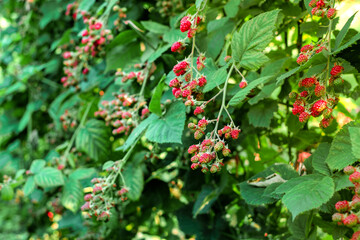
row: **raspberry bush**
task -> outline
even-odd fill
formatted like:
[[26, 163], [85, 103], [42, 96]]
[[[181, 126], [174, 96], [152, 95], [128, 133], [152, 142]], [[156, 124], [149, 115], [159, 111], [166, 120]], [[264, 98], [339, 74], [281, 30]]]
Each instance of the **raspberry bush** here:
[[2, 207], [0, 211], [0, 239], [300, 239], [360, 239], [360, 147], [359, 96], [360, 44], [359, 5], [356, 1], [324, 0], [236, 0], [156, 1], [34, 0], [18, 1], [9, 0], [0, 2], [0, 113], [0, 191]]

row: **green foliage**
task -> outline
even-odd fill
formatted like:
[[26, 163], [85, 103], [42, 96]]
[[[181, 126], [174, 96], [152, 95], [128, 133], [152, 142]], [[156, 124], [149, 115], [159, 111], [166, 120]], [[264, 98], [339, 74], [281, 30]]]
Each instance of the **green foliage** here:
[[64, 185], [64, 178], [61, 172], [57, 169], [49, 167], [45, 167], [38, 173], [34, 176], [34, 178], [36, 185], [37, 185], [44, 188], [55, 187], [59, 186]]

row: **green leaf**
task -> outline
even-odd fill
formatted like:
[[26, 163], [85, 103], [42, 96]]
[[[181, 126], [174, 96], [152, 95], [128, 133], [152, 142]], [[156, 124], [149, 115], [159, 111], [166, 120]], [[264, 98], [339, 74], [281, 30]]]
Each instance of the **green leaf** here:
[[354, 36], [348, 41], [340, 47], [333, 52], [332, 53], [332, 54], [336, 54], [351, 46], [351, 45], [355, 43], [359, 40], [360, 40], [360, 33], [359, 33]]
[[351, 122], [343, 127], [340, 131], [335, 137], [331, 145], [329, 153], [327, 157], [326, 162], [332, 170], [341, 169], [342, 169], [347, 166], [352, 164], [358, 160], [358, 158], [353, 154], [352, 149], [352, 145], [353, 143], [351, 139], [350, 134], [349, 128], [359, 128], [360, 124], [357, 122]]
[[208, 32], [207, 39], [207, 55], [210, 57], [215, 59], [219, 54], [223, 48], [225, 41], [226, 35], [230, 33], [233, 29], [235, 27], [235, 23], [227, 17], [223, 17], [225, 18], [217, 19], [213, 20], [208, 23], [207, 28]]
[[278, 14], [281, 10], [275, 10], [263, 13], [248, 21], [241, 27], [240, 31], [235, 33], [232, 40], [231, 44], [233, 57], [235, 61], [240, 62], [240, 66], [246, 69], [251, 70], [256, 70], [269, 60], [262, 52], [267, 46], [273, 38], [273, 31], [275, 30], [275, 26]]
[[76, 138], [76, 148], [81, 151], [83, 151], [89, 155], [92, 159], [97, 160], [102, 160], [106, 159], [111, 149], [111, 144], [109, 140], [110, 136], [108, 127], [103, 122], [99, 120], [91, 119], [84, 126], [80, 128], [79, 132]]
[[352, 151], [353, 155], [358, 157], [359, 159], [360, 157], [360, 127], [349, 127], [350, 138], [351, 140], [352, 147]]
[[224, 7], [225, 12], [227, 16], [227, 17], [231, 18], [235, 17], [239, 9], [239, 6], [241, 1], [239, 0], [230, 0]]
[[129, 191], [127, 195], [130, 200], [135, 201], [139, 199], [141, 195], [142, 191], [144, 187], [144, 178], [141, 166], [137, 164], [130, 163], [125, 166], [123, 173], [122, 173], [124, 178], [126, 187], [128, 187]]
[[168, 50], [171, 46], [171, 44], [167, 44], [163, 46], [158, 48], [155, 52], [151, 54], [151, 56], [146, 60], [149, 62], [153, 62], [158, 59], [158, 58], [162, 56], [162, 54]]
[[151, 114], [148, 118], [143, 121], [132, 131], [130, 135], [127, 139], [125, 143], [120, 147], [116, 149], [116, 151], [123, 150], [121, 151], [126, 151], [129, 147], [133, 145], [139, 136], [146, 130], [149, 125], [158, 119], [158, 116], [154, 114]]
[[32, 163], [30, 167], [30, 171], [34, 174], [36, 174], [40, 172], [45, 166], [46, 165], [46, 161], [44, 160], [39, 159], [37, 160], [32, 161]]
[[64, 189], [62, 193], [61, 202], [64, 207], [72, 211], [72, 212], [76, 212], [80, 207], [82, 202], [83, 202], [83, 190], [79, 180], [71, 178], [69, 178], [66, 182], [64, 186]]
[[55, 20], [59, 19], [61, 15], [61, 10], [59, 6], [59, 3], [55, 2], [44, 2], [41, 6], [41, 8], [40, 9], [43, 15], [39, 23], [39, 27], [42, 29], [45, 28], [46, 25], [52, 21]]
[[161, 105], [161, 99], [163, 91], [163, 89], [165, 85], [164, 80], [166, 79], [166, 75], [164, 75], [159, 82], [152, 96], [149, 106], [149, 110], [159, 116], [163, 115], [162, 114]]
[[163, 34], [169, 31], [170, 30], [169, 27], [156, 22], [150, 21], [141, 21], [141, 23], [144, 27], [147, 30], [151, 32], [159, 34]]
[[334, 193], [335, 185], [332, 179], [327, 176], [323, 176], [323, 177], [303, 182], [293, 187], [291, 190], [287, 191], [282, 200], [285, 205], [289, 210], [292, 214], [293, 219], [299, 214], [319, 207], [326, 202], [332, 197]]
[[358, 13], [356, 11], [348, 20], [339, 33], [336, 38], [335, 43], [334, 49], [336, 50], [341, 44], [345, 37], [349, 29], [351, 24], [354, 19], [356, 14]]
[[24, 130], [28, 123], [30, 119], [33, 112], [34, 112], [41, 108], [42, 102], [41, 100], [37, 100], [39, 101], [31, 102], [27, 105], [26, 110], [21, 119], [18, 126], [17, 132], [20, 132]]
[[30, 176], [27, 180], [24, 186], [23, 191], [25, 196], [28, 196], [34, 191], [35, 187], [35, 183], [34, 176]]
[[43, 168], [39, 173], [35, 175], [35, 181], [36, 185], [37, 185], [44, 188], [51, 187], [55, 187], [60, 186], [64, 184], [64, 179], [62, 173], [57, 169], [49, 167], [45, 167], [47, 168]]
[[268, 81], [273, 77], [271, 76], [267, 76], [265, 77], [261, 77], [257, 79], [250, 82], [246, 88], [242, 89], [236, 93], [234, 97], [229, 101], [229, 105], [234, 106], [238, 104], [243, 101], [250, 92], [253, 89], [259, 85]]
[[334, 177], [333, 179], [335, 183], [335, 191], [339, 191], [343, 189], [345, 189], [349, 187], [353, 187], [355, 185], [349, 180], [349, 176], [345, 174], [337, 173]]
[[184, 128], [186, 117], [185, 109], [185, 105], [181, 102], [177, 101], [172, 104], [167, 111], [163, 118], [155, 120], [150, 124], [146, 133], [146, 138], [150, 141], [160, 143], [182, 143], [182, 133]]
[[121, 45], [127, 44], [133, 41], [133, 39], [137, 38], [138, 36], [138, 34], [133, 30], [126, 30], [121, 32], [111, 41], [111, 43], [107, 46], [107, 50], [113, 49], [115, 47]]
[[93, 168], [81, 168], [77, 169], [69, 175], [69, 178], [73, 179], [78, 180], [89, 178], [96, 173], [96, 170]]
[[218, 195], [216, 191], [214, 191], [214, 188], [208, 185], [204, 185], [201, 190], [200, 194], [199, 194], [193, 207], [193, 216], [195, 217], [199, 214], [201, 214], [208, 213], [211, 207], [211, 206], [215, 201], [217, 199]]
[[115, 70], [118, 68], [124, 68], [129, 65], [135, 64], [139, 62], [141, 52], [140, 49], [140, 44], [137, 42], [133, 42], [125, 45], [120, 45], [110, 50], [106, 55], [106, 68], [105, 72], [107, 72], [111, 70]]
[[95, 3], [95, 0], [82, 0], [79, 5], [78, 10], [80, 11], [84, 11], [88, 12], [93, 4]]
[[283, 194], [289, 191], [296, 186], [301, 184], [306, 181], [315, 181], [323, 178], [325, 176], [318, 174], [309, 174], [311, 175], [307, 175], [290, 179], [278, 187], [275, 192], [278, 194]]
[[274, 112], [278, 110], [277, 102], [275, 101], [263, 101], [254, 106], [251, 107], [248, 113], [249, 121], [254, 127], [262, 127], [269, 128], [270, 126], [271, 120], [273, 117]]
[[227, 66], [224, 66], [216, 71], [214, 74], [208, 76], [208, 81], [203, 90], [203, 92], [208, 92], [215, 88], [215, 87], [219, 86], [225, 82], [227, 77]]
[[9, 201], [13, 199], [14, 195], [14, 191], [12, 187], [8, 184], [6, 184], [2, 186], [1, 193], [1, 199], [5, 201]]
[[195, 3], [197, 9], [198, 7], [198, 10], [201, 6], [201, 4], [205, 1], [203, 0], [196, 0]]
[[321, 143], [317, 149], [312, 155], [312, 165], [315, 170], [320, 173], [327, 175], [331, 175], [331, 172], [325, 161], [329, 153], [330, 148], [330, 144], [328, 143]]

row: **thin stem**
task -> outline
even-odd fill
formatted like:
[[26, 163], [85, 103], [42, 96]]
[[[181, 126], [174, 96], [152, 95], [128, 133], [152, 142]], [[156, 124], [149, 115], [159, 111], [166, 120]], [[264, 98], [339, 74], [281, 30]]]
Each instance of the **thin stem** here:
[[71, 138], [71, 139], [67, 147], [63, 156], [66, 162], [66, 160], [68, 155], [74, 142], [77, 135], [80, 129], [81, 128], [82, 128], [84, 124], [88, 114], [92, 105], [93, 101], [91, 101], [88, 105], [82, 118], [80, 123], [78, 127], [75, 131]]
[[[329, 23], [328, 36], [328, 50], [330, 54], [331, 52], [331, 37], [332, 25], [332, 21], [331, 19]], [[327, 65], [326, 80], [329, 79], [329, 72], [330, 62], [331, 56], [329, 53], [328, 58]]]
[[240, 74], [242, 78], [246, 80], [245, 78], [239, 69], [234, 65], [235, 66], [235, 70]]
[[191, 59], [191, 78], [193, 75], [193, 67], [194, 69], [193, 64], [194, 55], [195, 43], [195, 37], [194, 35], [192, 44]]

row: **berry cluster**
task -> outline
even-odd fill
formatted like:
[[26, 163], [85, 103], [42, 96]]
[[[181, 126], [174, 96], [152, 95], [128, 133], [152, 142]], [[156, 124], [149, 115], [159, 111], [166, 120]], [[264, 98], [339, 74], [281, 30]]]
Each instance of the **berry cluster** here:
[[336, 9], [331, 6], [331, 1], [325, 0], [311, 0], [309, 4], [310, 7], [312, 8], [311, 13], [316, 16], [323, 17], [326, 15], [328, 19], [334, 19], [336, 15]]
[[145, 78], [148, 71], [146, 65], [147, 64], [135, 64], [134, 67], [136, 69], [140, 69], [137, 71], [128, 71], [130, 72], [123, 71], [120, 69], [118, 69], [115, 75], [121, 77], [122, 77], [121, 80], [122, 82], [126, 82], [129, 80], [135, 80], [141, 85], [144, 81]]
[[328, 86], [325, 79], [320, 77], [324, 74], [320, 74], [319, 77], [315, 76], [309, 78], [305, 78], [299, 81], [300, 94], [293, 92], [290, 93], [290, 98], [294, 98], [295, 100], [292, 111], [293, 114], [298, 116], [300, 122], [306, 122], [311, 116], [316, 117], [322, 115], [322, 119], [320, 123], [320, 128], [326, 128], [330, 125], [334, 118], [332, 115], [333, 110], [337, 104], [339, 99], [335, 94], [335, 90], [334, 86], [339, 84], [343, 82], [340, 76], [344, 68], [336, 63], [331, 70]]
[[74, 130], [77, 125], [77, 121], [75, 115], [75, 113], [68, 110], [65, 110], [64, 114], [63, 114], [60, 116], [60, 120], [62, 124], [62, 126], [65, 131], [70, 130]]
[[[206, 137], [200, 144], [189, 146], [188, 153], [194, 155], [190, 158], [192, 163], [191, 168], [194, 170], [200, 167], [203, 174], [208, 172], [215, 173], [221, 171], [221, 166], [223, 166], [223, 159], [219, 159], [220, 151], [222, 154], [222, 156], [226, 157], [230, 155], [230, 150], [226, 144], [224, 139], [221, 139], [222, 135], [226, 139], [232, 138], [233, 139], [237, 139], [239, 135], [240, 131], [238, 128], [233, 128], [230, 126], [226, 126], [222, 129], [218, 130], [217, 134], [213, 131], [209, 137]], [[193, 123], [189, 123], [188, 126], [189, 129], [194, 132], [194, 138], [197, 140], [201, 139], [205, 133], [208, 124], [214, 121], [209, 121], [204, 118], [199, 120], [197, 124]]]
[[79, 4], [76, 2], [74, 2], [67, 5], [67, 6], [65, 15], [68, 16], [72, 13], [72, 17], [75, 21], [77, 17], [77, 14], [78, 10], [77, 12], [78, 6]]
[[89, 218], [94, 217], [99, 221], [108, 221], [111, 215], [110, 210], [114, 206], [119, 203], [127, 200], [127, 194], [128, 190], [126, 186], [119, 187], [115, 183], [119, 172], [121, 171], [120, 162], [118, 161], [111, 167], [106, 170], [109, 174], [107, 177], [99, 178], [95, 178], [90, 181], [94, 184], [92, 192], [84, 196], [85, 204], [81, 208], [82, 211], [86, 211]]
[[[350, 189], [355, 192], [351, 202], [346, 200], [337, 202], [335, 206], [337, 213], [333, 214], [332, 219], [335, 223], [336, 221], [338, 225], [343, 225], [348, 227], [357, 229], [360, 225], [360, 216], [359, 218], [360, 210], [360, 173], [358, 168], [352, 166], [348, 166], [343, 169], [345, 174], [349, 175], [349, 180], [355, 185]], [[360, 231], [356, 231], [352, 236], [351, 240], [360, 240]]]
[[305, 64], [312, 56], [321, 52], [325, 49], [326, 50], [327, 50], [326, 46], [327, 42], [323, 41], [321, 41], [314, 45], [313, 44], [309, 44], [302, 47], [300, 51], [299, 57], [297, 59], [297, 63], [300, 65]]
[[61, 78], [61, 82], [65, 88], [66, 87], [73, 86], [77, 88], [79, 87], [78, 85], [81, 78], [81, 73], [85, 77], [89, 71], [89, 61], [93, 58], [101, 56], [105, 54], [105, 46], [114, 38], [109, 29], [104, 29], [102, 21], [99, 21], [93, 17], [89, 17], [86, 12], [82, 12], [83, 19], [85, 24], [87, 24], [87, 28], [81, 32], [82, 37], [80, 46], [76, 46], [74, 51], [67, 51], [63, 53], [63, 58], [64, 70], [65, 76]]
[[102, 101], [101, 105], [104, 107], [95, 112], [95, 116], [98, 116], [102, 118], [106, 121], [106, 125], [110, 125], [115, 128], [112, 132], [114, 135], [123, 134], [128, 135], [132, 129], [138, 125], [139, 121], [145, 118], [149, 115], [149, 110], [146, 106], [146, 102], [138, 102], [138, 99], [136, 97], [130, 96], [126, 93], [120, 93], [122, 94], [114, 93], [115, 99], [110, 101]]
[[114, 25], [118, 30], [121, 26], [121, 20], [127, 17], [127, 14], [126, 16], [127, 9], [126, 8], [122, 8], [118, 5], [116, 5], [113, 7], [113, 11], [117, 12], [118, 16], [118, 19], [114, 20]]

